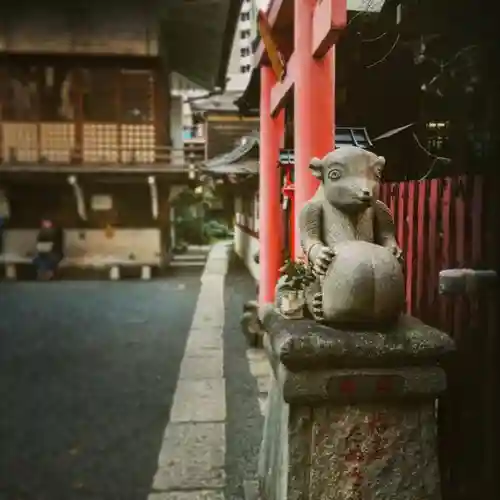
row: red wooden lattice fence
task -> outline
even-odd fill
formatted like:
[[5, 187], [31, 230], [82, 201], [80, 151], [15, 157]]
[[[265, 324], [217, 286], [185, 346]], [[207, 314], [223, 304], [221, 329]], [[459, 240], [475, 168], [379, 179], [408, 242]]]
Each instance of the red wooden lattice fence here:
[[398, 241], [405, 254], [405, 269], [407, 312], [451, 334], [457, 343], [457, 354], [449, 365], [449, 390], [440, 403], [440, 424], [443, 494], [445, 500], [473, 500], [481, 490], [498, 491], [498, 480], [495, 476], [495, 440], [499, 438], [497, 426], [499, 395], [498, 379], [499, 333], [499, 316], [494, 293], [473, 297], [446, 297], [439, 295], [438, 280], [440, 270], [450, 268], [494, 269], [498, 272], [500, 251], [498, 215], [499, 209], [498, 180], [493, 176], [463, 176], [446, 178], [383, 184], [380, 197], [394, 213]]

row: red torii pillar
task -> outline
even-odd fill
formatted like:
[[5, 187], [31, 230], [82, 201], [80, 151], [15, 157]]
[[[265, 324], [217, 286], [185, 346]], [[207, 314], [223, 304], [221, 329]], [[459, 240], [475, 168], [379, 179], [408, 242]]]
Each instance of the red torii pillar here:
[[276, 77], [272, 68], [264, 65], [261, 69], [260, 134], [259, 217], [259, 243], [260, 247], [259, 284], [259, 304], [274, 302], [274, 291], [279, 275], [279, 268], [281, 264], [282, 245], [281, 236], [282, 217], [280, 202], [280, 192], [281, 176], [278, 168], [279, 152], [284, 133], [284, 115], [283, 111], [278, 112], [276, 117], [271, 115], [271, 91], [276, 83]]
[[346, 0], [294, 0], [294, 51], [287, 64], [286, 75], [282, 81], [271, 84], [274, 74], [271, 68], [261, 67], [261, 105], [260, 210], [260, 303], [272, 302], [281, 258], [281, 245], [275, 244], [279, 241], [281, 214], [279, 199], [279, 172], [276, 167], [283, 133], [283, 121], [282, 110], [289, 92], [294, 92], [294, 128], [295, 174], [294, 213], [295, 222], [294, 243], [296, 258], [302, 254], [298, 229], [298, 215], [303, 206], [315, 193], [318, 183], [309, 170], [309, 163], [313, 156], [321, 157], [334, 148], [334, 45], [339, 33], [346, 26], [347, 14]]

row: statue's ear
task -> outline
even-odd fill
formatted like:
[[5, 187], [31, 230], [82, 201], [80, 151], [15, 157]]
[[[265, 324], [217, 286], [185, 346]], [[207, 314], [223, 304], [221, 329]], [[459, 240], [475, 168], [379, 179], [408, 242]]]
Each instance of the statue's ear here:
[[315, 177], [321, 180], [323, 177], [323, 161], [315, 157], [311, 159], [311, 161], [309, 167]]
[[374, 171], [376, 178], [380, 180], [382, 177], [384, 167], [386, 163], [386, 159], [382, 156], [378, 156], [374, 164]]
[[378, 156], [377, 162], [377, 166], [380, 171], [381, 172], [382, 172], [386, 164], [386, 160], [385, 157], [382, 156]]

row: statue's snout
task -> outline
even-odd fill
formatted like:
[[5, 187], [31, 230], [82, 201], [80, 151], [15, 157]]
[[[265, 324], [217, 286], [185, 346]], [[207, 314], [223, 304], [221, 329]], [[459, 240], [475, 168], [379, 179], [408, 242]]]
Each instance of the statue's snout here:
[[372, 200], [373, 196], [373, 191], [369, 189], [362, 189], [359, 193], [358, 197], [361, 201], [368, 202]]

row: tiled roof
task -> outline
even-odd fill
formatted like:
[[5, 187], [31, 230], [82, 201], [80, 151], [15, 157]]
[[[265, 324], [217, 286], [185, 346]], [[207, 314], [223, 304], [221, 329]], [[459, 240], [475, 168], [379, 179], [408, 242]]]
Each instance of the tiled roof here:
[[[202, 165], [202, 170], [215, 174], [258, 174], [259, 163], [258, 159], [259, 137], [258, 132], [256, 131], [251, 135], [243, 137], [240, 143], [237, 147], [230, 151], [206, 161]], [[371, 147], [372, 143], [365, 128], [361, 127], [336, 127], [335, 142], [337, 147], [345, 145], [353, 145], [358, 147], [367, 148]]]

